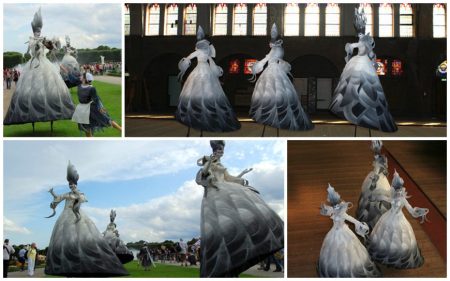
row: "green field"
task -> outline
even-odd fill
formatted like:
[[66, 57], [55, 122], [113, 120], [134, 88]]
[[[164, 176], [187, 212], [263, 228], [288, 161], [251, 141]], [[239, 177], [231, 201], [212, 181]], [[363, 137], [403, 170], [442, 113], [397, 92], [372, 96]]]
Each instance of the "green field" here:
[[[170, 263], [169, 265], [167, 264], [156, 263], [156, 267], [151, 267], [149, 271], [144, 271], [142, 267], [138, 267], [137, 261], [133, 261], [124, 265], [126, 269], [130, 274], [129, 276], [125, 276], [125, 278], [135, 277], [158, 278], [175, 278], [179, 277], [192, 278], [196, 278], [200, 277], [199, 268], [189, 267], [183, 267], [179, 264]], [[240, 277], [254, 277], [254, 276], [246, 274], [241, 274]]]
[[[49, 137], [53, 136], [58, 137], [83, 137], [85, 136], [84, 132], [80, 132], [76, 123], [75, 123], [70, 120], [61, 120], [53, 122], [53, 134], [51, 133], [50, 126], [50, 122], [41, 122], [35, 123], [35, 131], [33, 134], [32, 124], [11, 125], [5, 126], [3, 132], [5, 137]], [[98, 81], [94, 81], [93, 84], [97, 89], [97, 93], [100, 97], [110, 117], [120, 125], [122, 120], [121, 109], [122, 98], [121, 93], [121, 85], [117, 85]], [[117, 130], [111, 127], [102, 131], [95, 133], [94, 137], [120, 137], [121, 133]], [[71, 89], [71, 95], [75, 105], [78, 104], [77, 90], [76, 87]]]

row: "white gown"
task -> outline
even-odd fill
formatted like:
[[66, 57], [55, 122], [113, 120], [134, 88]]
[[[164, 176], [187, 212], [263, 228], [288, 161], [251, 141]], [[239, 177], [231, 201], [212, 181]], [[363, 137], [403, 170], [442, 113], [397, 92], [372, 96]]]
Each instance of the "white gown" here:
[[132, 252], [127, 248], [125, 244], [119, 237], [118, 231], [116, 228], [116, 224], [112, 221], [107, 227], [107, 228], [103, 233], [104, 238], [108, 243], [111, 248], [115, 253], [121, 262], [123, 264], [127, 263], [133, 260], [134, 256]]
[[[80, 211], [80, 218], [78, 221], [73, 211], [73, 207], [76, 199], [72, 192], [56, 197], [53, 202], [60, 202], [65, 200], [64, 210], [55, 223], [47, 252], [45, 273], [49, 275], [53, 275], [73, 277], [100, 277], [128, 275], [128, 273], [124, 268], [116, 255], [98, 230], [95, 225], [84, 213]], [[81, 202], [85, 201], [84, 194], [81, 193]]]
[[333, 100], [330, 106], [331, 112], [342, 118], [347, 120], [356, 125], [373, 129], [377, 129], [386, 132], [393, 132], [397, 131], [397, 127], [389, 111], [382, 87], [374, 66], [374, 62], [369, 58], [369, 54], [375, 56], [372, 51], [374, 44], [373, 38], [367, 34], [360, 37], [358, 43], [345, 45], [347, 53], [358, 47], [358, 54], [350, 59], [347, 63], [342, 73], [338, 84], [334, 92]]
[[201, 213], [201, 256], [200, 277], [236, 277], [242, 272], [268, 257], [284, 247], [284, 225], [281, 219], [263, 200], [254, 188], [242, 184], [244, 179], [230, 176], [220, 162], [212, 162], [207, 177], [203, 176], [202, 169], [198, 172], [196, 182], [205, 187]]
[[355, 230], [359, 235], [364, 237], [367, 233], [369, 229], [367, 225], [359, 222], [347, 214], [347, 203], [340, 203], [334, 207], [323, 205], [321, 213], [323, 215], [330, 216], [333, 221], [333, 226], [326, 236], [323, 242], [317, 267], [317, 270], [320, 277], [378, 277], [382, 275], [377, 267], [372, 261], [366, 249], [354, 233], [353, 233], [345, 222], [347, 220], [355, 224]]
[[79, 64], [74, 56], [72, 55], [73, 51], [67, 47], [66, 48], [66, 52], [61, 62], [61, 64], [64, 68], [66, 71], [61, 70], [61, 75], [67, 86], [67, 87], [71, 88], [81, 84], [81, 80], [80, 79], [81, 73], [80, 69]]
[[44, 38], [30, 37], [29, 46], [31, 53], [31, 59], [27, 62], [19, 79], [8, 110], [4, 120], [4, 125], [19, 124], [35, 122], [42, 122], [69, 119], [71, 118], [75, 108], [71, 98], [69, 90], [61, 77], [59, 70], [53, 63], [48, 60], [45, 54], [46, 49], [43, 42]]
[[197, 57], [197, 65], [191, 73], [184, 84], [181, 94], [180, 94], [178, 107], [175, 116], [178, 121], [189, 127], [199, 130], [215, 132], [225, 132], [237, 130], [240, 126], [233, 109], [222, 88], [218, 77], [222, 76], [223, 70], [215, 64], [209, 48], [205, 49], [198, 49], [193, 53], [180, 61], [179, 66], [182, 76], [187, 68], [190, 66], [190, 60]]
[[[391, 208], [391, 203], [384, 200], [380, 201], [374, 199], [382, 196], [386, 198], [391, 198], [391, 188], [388, 180], [384, 172], [385, 168], [376, 160], [373, 161], [374, 169], [366, 177], [361, 188], [361, 194], [358, 203], [358, 208], [356, 212], [356, 216], [357, 220], [367, 223], [371, 230], [383, 214]], [[376, 155], [376, 157], [385, 157]]]
[[399, 190], [394, 191], [393, 198], [391, 204], [392, 208], [381, 216], [370, 235], [368, 249], [372, 259], [383, 264], [397, 268], [414, 268], [419, 267], [423, 264], [424, 260], [416, 240], [414, 232], [410, 224], [404, 215], [402, 210], [404, 206], [414, 218], [422, 217], [423, 221], [429, 209], [413, 208], [407, 200], [407, 194], [404, 187]]
[[295, 89], [287, 74], [289, 73], [291, 68], [290, 64], [283, 60], [284, 52], [282, 46], [273, 46], [268, 55], [262, 60], [257, 62], [253, 67], [252, 71], [254, 75], [262, 70], [265, 64], [268, 63], [267, 67], [256, 82], [251, 102], [250, 117], [258, 123], [281, 129], [296, 130], [309, 130], [314, 127], [309, 117], [302, 108], [299, 98]]

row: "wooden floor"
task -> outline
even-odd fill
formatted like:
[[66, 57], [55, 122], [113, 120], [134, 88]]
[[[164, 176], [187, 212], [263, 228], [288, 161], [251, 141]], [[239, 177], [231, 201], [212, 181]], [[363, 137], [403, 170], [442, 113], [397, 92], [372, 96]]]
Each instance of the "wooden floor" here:
[[[371, 143], [367, 141], [288, 141], [288, 148], [288, 269], [288, 277], [316, 277], [316, 263], [318, 259], [322, 242], [332, 225], [330, 218], [319, 215], [319, 208], [321, 203], [326, 201], [327, 195], [326, 188], [328, 183], [332, 184], [340, 194], [343, 200], [357, 204], [362, 182], [367, 174], [372, 168], [371, 166], [373, 155], [369, 148]], [[384, 277], [446, 277], [446, 266], [445, 257], [441, 256], [418, 221], [408, 214], [406, 215], [413, 228], [420, 248], [425, 259], [425, 263], [422, 267], [415, 269], [403, 270], [381, 267]], [[436, 163], [441, 161], [441, 157], [431, 159], [422, 153], [417, 153], [408, 157], [405, 152], [408, 148], [413, 149], [414, 145], [404, 142], [386, 143], [385, 148], [392, 148], [392, 156], [399, 155], [403, 165], [408, 168], [408, 174], [418, 183], [425, 183], [426, 174], [418, 172], [414, 163], [421, 163], [425, 161]], [[438, 184], [434, 189], [431, 185], [427, 188], [430, 199], [436, 196], [443, 198], [445, 207], [446, 192], [445, 187], [445, 168], [439, 169], [443, 175], [434, 178]], [[349, 210], [349, 215], [355, 215], [356, 206]], [[445, 213], [446, 208], [439, 207]], [[440, 153], [445, 155], [445, 150]], [[422, 142], [419, 146], [425, 146]], [[427, 145], [433, 146], [433, 142]]]
[[384, 141], [384, 146], [399, 162], [413, 177], [416, 182], [430, 199], [442, 213], [445, 218], [446, 216], [446, 200], [447, 196], [446, 189], [446, 171], [447, 167], [446, 162], [446, 141], [412, 141], [408, 142], [396, 141]]
[[[187, 132], [187, 127], [172, 119], [125, 118], [125, 137], [185, 137]], [[338, 125], [316, 124], [314, 129], [309, 131], [299, 131], [279, 130], [279, 137], [325, 137], [329, 136], [338, 137], [354, 137], [354, 125]], [[371, 132], [372, 137], [446, 137], [446, 127], [405, 126], [399, 126], [399, 130], [394, 133], [384, 133], [379, 131], [373, 130]], [[233, 132], [223, 133], [218, 133], [204, 132], [203, 136], [208, 137], [257, 137], [261, 136], [264, 126], [253, 122], [241, 122], [241, 129]], [[266, 126], [265, 137], [277, 137], [277, 130]], [[358, 127], [357, 132], [357, 137], [369, 137], [369, 130], [364, 128]], [[195, 130], [191, 130], [191, 136], [196, 137], [200, 137], [200, 132]]]

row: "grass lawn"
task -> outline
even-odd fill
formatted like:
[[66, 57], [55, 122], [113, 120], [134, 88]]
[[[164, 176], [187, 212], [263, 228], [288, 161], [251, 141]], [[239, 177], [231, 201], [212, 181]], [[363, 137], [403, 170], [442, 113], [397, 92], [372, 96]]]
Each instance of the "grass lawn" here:
[[[33, 134], [32, 124], [11, 125], [5, 126], [3, 132], [5, 137], [74, 137], [84, 137], [86, 134], [79, 132], [77, 124], [69, 120], [60, 120], [53, 123], [53, 135], [50, 130], [50, 122], [41, 122], [35, 123], [35, 133]], [[122, 120], [121, 111], [122, 98], [121, 91], [121, 85], [116, 85], [98, 81], [94, 81], [93, 86], [97, 88], [97, 93], [100, 97], [110, 117], [120, 125]], [[121, 133], [117, 130], [111, 127], [102, 131], [95, 133], [94, 137], [120, 137]], [[70, 90], [74, 105], [78, 104], [77, 90], [76, 86]]]
[[[156, 263], [156, 267], [151, 267], [150, 271], [144, 271], [142, 267], [138, 267], [137, 261], [133, 261], [124, 265], [126, 269], [130, 274], [128, 278], [132, 277], [136, 277], [165, 278], [165, 277], [170, 278], [182, 277], [187, 278], [199, 278], [200, 274], [199, 272], [199, 268], [189, 267], [183, 267], [178, 264], [172, 264], [168, 265], [166, 264]], [[241, 274], [240, 277], [254, 277], [254, 276], [246, 274]]]

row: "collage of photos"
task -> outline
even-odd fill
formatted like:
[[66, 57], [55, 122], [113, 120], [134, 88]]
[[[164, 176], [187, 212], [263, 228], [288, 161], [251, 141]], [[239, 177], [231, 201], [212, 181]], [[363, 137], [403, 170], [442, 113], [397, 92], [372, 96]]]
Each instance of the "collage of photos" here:
[[3, 278], [237, 278], [301, 279], [310, 278], [447, 278], [447, 17], [447, 3], [267, 2], [156, 2], [47, 2], [17, 3], [7, 0], [2, 4], [3, 40], [3, 127], [2, 146]]

